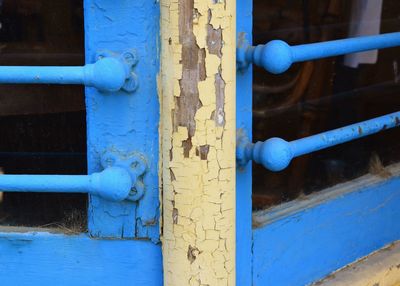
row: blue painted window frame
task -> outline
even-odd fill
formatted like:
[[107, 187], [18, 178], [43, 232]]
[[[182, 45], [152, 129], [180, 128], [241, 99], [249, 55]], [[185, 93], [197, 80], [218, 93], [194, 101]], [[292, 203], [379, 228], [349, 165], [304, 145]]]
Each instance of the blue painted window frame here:
[[18, 228], [0, 228], [0, 276], [2, 285], [133, 285], [162, 285], [162, 259], [159, 235], [159, 203], [158, 170], [159, 142], [158, 138], [159, 106], [157, 87], [157, 77], [159, 66], [159, 1], [138, 0], [131, 1], [84, 0], [86, 64], [94, 63], [98, 57], [104, 54], [120, 54], [128, 50], [137, 52], [138, 61], [134, 68], [140, 84], [135, 92], [129, 93], [122, 91], [105, 94], [94, 88], [86, 87], [88, 166], [89, 174], [102, 170], [101, 157], [107, 152], [112, 153], [121, 160], [131, 156], [140, 156], [146, 162], [146, 171], [142, 179], [145, 190], [144, 196], [137, 202], [112, 202], [90, 195], [88, 210], [88, 234], [84, 234], [71, 236], [46, 230]]
[[107, 152], [111, 152], [122, 158], [134, 155], [144, 157], [147, 167], [143, 181], [145, 188], [145, 195], [137, 202], [131, 202], [115, 203], [90, 195], [88, 217], [88, 226], [90, 235], [94, 237], [133, 238], [149, 238], [155, 242], [159, 242], [159, 227], [158, 162], [159, 144], [158, 135], [159, 107], [156, 76], [159, 69], [159, 52], [158, 45], [159, 23], [159, 4], [155, 1], [124, 1], [117, 3], [105, 0], [85, 0], [85, 37], [86, 63], [92, 63], [96, 61], [96, 56], [104, 51], [108, 53], [122, 53], [128, 50], [134, 50], [139, 58], [134, 70], [138, 77], [139, 87], [131, 94], [121, 91], [105, 95], [96, 89], [87, 87], [86, 92], [87, 125], [88, 133], [88, 167], [89, 173], [101, 171], [101, 156]]
[[[236, 174], [236, 284], [246, 286], [252, 285], [252, 273], [253, 269], [252, 262], [252, 203], [252, 167], [250, 163], [245, 166], [238, 168]], [[247, 69], [237, 70], [236, 83], [236, 116], [237, 138], [245, 134], [251, 142], [252, 138], [252, 95], [252, 79], [253, 81], [251, 64]], [[237, 44], [239, 48], [248, 45], [252, 45], [252, 30], [253, 20], [252, 16], [253, 10], [253, 0], [237, 0], [237, 24]]]
[[[324, 277], [334, 271], [395, 241], [400, 239], [400, 226], [397, 222], [400, 218], [400, 165], [394, 165], [389, 168], [393, 175], [390, 179], [368, 175], [323, 191], [300, 201], [296, 200], [264, 211], [252, 214], [251, 202], [252, 184], [252, 174], [251, 163], [244, 166], [238, 166], [236, 178], [237, 182], [237, 216], [236, 220], [237, 232], [237, 246], [236, 261], [237, 285], [288, 285], [293, 286], [308, 285]], [[252, 136], [252, 95], [252, 64], [246, 69], [237, 69], [237, 119], [238, 139], [243, 135], [248, 136], [250, 143]], [[252, 36], [252, 0], [237, 0], [237, 36], [239, 49], [251, 44]], [[252, 228], [253, 221], [257, 226]]]

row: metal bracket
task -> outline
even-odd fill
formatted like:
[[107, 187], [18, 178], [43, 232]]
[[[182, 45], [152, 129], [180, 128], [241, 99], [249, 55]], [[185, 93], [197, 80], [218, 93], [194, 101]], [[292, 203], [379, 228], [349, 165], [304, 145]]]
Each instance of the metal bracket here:
[[247, 38], [247, 34], [243, 32], [239, 32], [241, 33], [238, 33], [237, 47], [236, 52], [236, 58], [237, 70], [241, 71], [245, 71], [251, 63], [252, 62], [247, 61], [246, 56], [246, 52], [251, 46]]
[[245, 130], [241, 129], [237, 129], [236, 141], [236, 145], [237, 143], [236, 150], [236, 159], [237, 165], [240, 169], [244, 167], [248, 164], [249, 160], [247, 157], [246, 151], [246, 147], [250, 145], [251, 143], [247, 135], [246, 134]]
[[143, 178], [147, 171], [147, 164], [145, 159], [143, 155], [138, 153], [133, 153], [124, 156], [117, 152], [113, 151], [110, 151], [105, 153], [102, 157], [101, 162], [103, 168], [116, 167], [120, 167], [128, 171], [131, 177], [133, 184], [129, 195], [127, 199], [131, 201], [136, 201], [140, 200], [143, 196], [145, 192], [145, 187]]
[[96, 57], [96, 61], [109, 57], [117, 59], [123, 63], [125, 68], [126, 76], [125, 82], [121, 89], [122, 90], [129, 93], [136, 91], [139, 86], [139, 81], [134, 69], [138, 62], [138, 58], [136, 50], [131, 49], [121, 53], [117, 53], [110, 51], [105, 50], [97, 52]]

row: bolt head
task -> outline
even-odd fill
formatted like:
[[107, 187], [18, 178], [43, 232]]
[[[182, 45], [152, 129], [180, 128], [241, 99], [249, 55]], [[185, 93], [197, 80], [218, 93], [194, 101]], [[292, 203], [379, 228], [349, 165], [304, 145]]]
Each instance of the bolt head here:
[[138, 63], [138, 57], [135, 51], [127, 51], [122, 54], [122, 58], [124, 59], [127, 64], [133, 67], [134, 66]]

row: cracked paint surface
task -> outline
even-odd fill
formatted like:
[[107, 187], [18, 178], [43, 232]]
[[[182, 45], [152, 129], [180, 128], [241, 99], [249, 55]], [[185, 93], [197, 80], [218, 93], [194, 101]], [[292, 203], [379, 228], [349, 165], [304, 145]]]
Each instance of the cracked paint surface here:
[[236, 45], [235, 38], [235, 1], [209, 0], [161, 0], [161, 79], [160, 83], [162, 152], [162, 192], [163, 210], [162, 233], [164, 264], [164, 285], [235, 285], [235, 99], [235, 77], [236, 73], [235, 58]]
[[[158, 176], [159, 142], [159, 105], [156, 76], [159, 71], [159, 24], [156, 20], [159, 16], [159, 4], [154, 1], [143, 0], [127, 1], [119, 1], [117, 6], [113, 1], [93, 0], [84, 0], [85, 16], [86, 60], [88, 64], [95, 62], [97, 52], [102, 51], [109, 51], [113, 53], [121, 53], [127, 50], [134, 49], [138, 56], [138, 62], [135, 68], [139, 82], [139, 88], [133, 93], [128, 93], [121, 91], [106, 95], [92, 88], [86, 88], [88, 167], [89, 173], [102, 171], [101, 156], [105, 153], [110, 151], [117, 154], [122, 159], [133, 154], [140, 154], [145, 157], [147, 168], [143, 180], [145, 188], [145, 195], [137, 202], [126, 201], [117, 203], [108, 201], [95, 196], [90, 196], [88, 215], [88, 224], [90, 236], [103, 238], [144, 239], [149, 239], [155, 243], [159, 243], [159, 180]], [[139, 34], [138, 31], [147, 31]]]

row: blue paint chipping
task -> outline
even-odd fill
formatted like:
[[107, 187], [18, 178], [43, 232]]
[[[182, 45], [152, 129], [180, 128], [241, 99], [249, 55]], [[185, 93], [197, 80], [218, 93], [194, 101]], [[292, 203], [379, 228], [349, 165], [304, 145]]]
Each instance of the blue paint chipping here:
[[158, 170], [159, 142], [158, 134], [159, 122], [159, 105], [157, 87], [157, 75], [159, 71], [159, 3], [155, 1], [142, 0], [131, 1], [84, 0], [85, 14], [86, 62], [91, 65], [104, 55], [123, 55], [128, 51], [135, 50], [134, 72], [137, 76], [137, 84], [134, 92], [118, 91], [106, 95], [93, 88], [86, 88], [87, 125], [88, 133], [88, 165], [89, 173], [102, 171], [101, 157], [107, 152], [111, 152], [123, 159], [132, 156], [144, 157], [146, 169], [141, 179], [143, 183], [144, 193], [142, 198], [137, 202], [126, 201], [117, 203], [108, 201], [95, 196], [90, 196], [88, 219], [90, 235], [94, 237], [127, 238], [138, 238], [149, 239], [156, 243], [159, 243], [159, 203]]
[[246, 48], [238, 53], [238, 61], [241, 66], [246, 66], [250, 63], [253, 63], [264, 68], [268, 71], [274, 74], [279, 74], [288, 70], [293, 63], [319, 59], [329, 57], [365, 51], [379, 49], [394, 47], [400, 45], [400, 32], [352, 38], [301, 45], [291, 46], [285, 42], [280, 40], [274, 40], [264, 45], [252, 46]]
[[260, 228], [254, 230], [253, 267], [253, 281], [254, 285], [294, 286], [307, 285], [326, 276], [330, 273], [392, 242], [400, 239], [400, 226], [398, 222], [400, 215], [400, 178], [396, 177], [392, 179], [368, 186], [362, 185], [348, 193], [340, 195], [311, 207], [287, 214], [273, 220]]
[[396, 112], [390, 114], [340, 128], [289, 142], [279, 138], [272, 138], [263, 142], [249, 143], [247, 139], [242, 138], [237, 147], [237, 156], [239, 164], [246, 165], [251, 160], [261, 164], [267, 169], [273, 171], [280, 171], [286, 168], [290, 163], [293, 158], [357, 139], [382, 131], [400, 126], [400, 112]]
[[79, 286], [118, 285], [139, 285], [162, 286], [162, 266], [161, 247], [148, 241], [122, 240], [94, 240], [84, 235], [76, 236], [69, 236], [36, 232], [28, 233], [0, 233], [0, 274], [1, 280], [0, 284], [5, 286], [18, 285], [68, 286], [73, 285]]
[[[249, 165], [237, 169], [236, 176], [236, 277], [236, 285], [247, 286], [252, 285], [252, 224], [252, 201], [251, 197], [252, 191], [252, 168], [250, 163]], [[237, 95], [236, 104], [237, 133], [239, 137], [245, 135], [251, 138], [252, 134], [252, 97], [248, 96], [252, 91], [252, 68], [246, 69], [239, 69], [237, 73], [236, 82]], [[242, 0], [237, 2], [237, 30], [242, 32], [237, 33], [238, 51], [241, 47], [251, 45], [252, 41], [252, 18], [253, 0]]]

